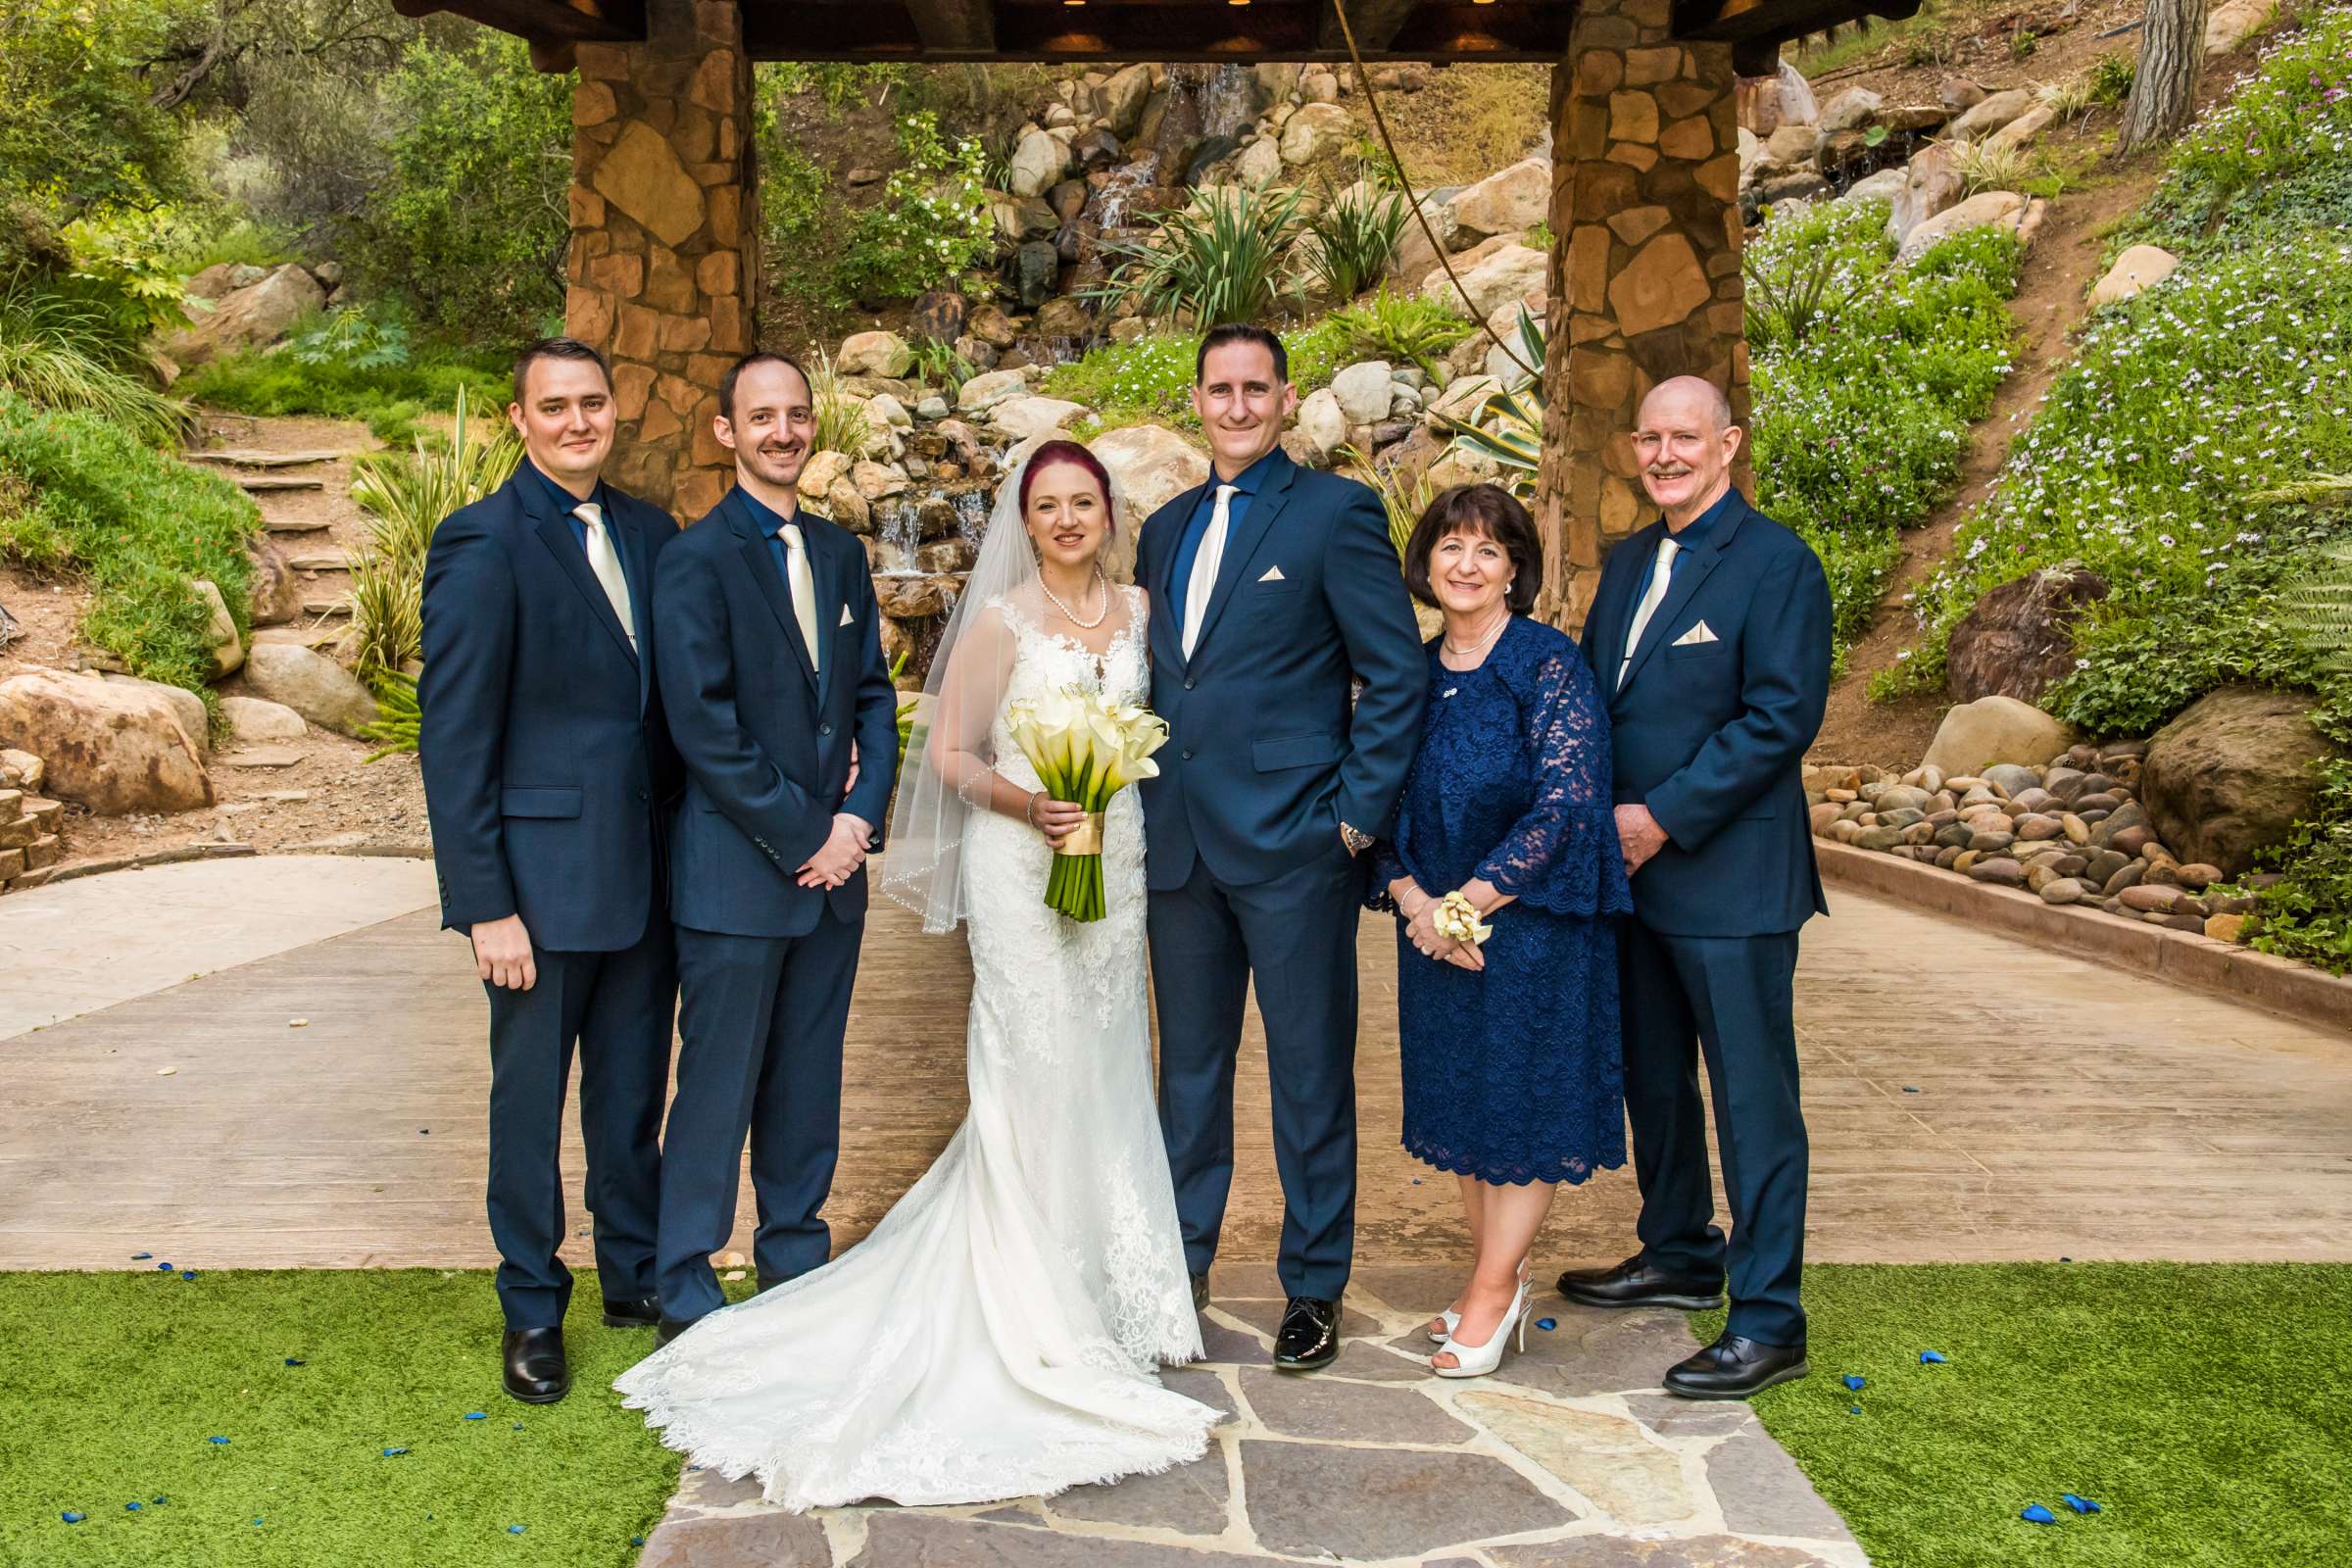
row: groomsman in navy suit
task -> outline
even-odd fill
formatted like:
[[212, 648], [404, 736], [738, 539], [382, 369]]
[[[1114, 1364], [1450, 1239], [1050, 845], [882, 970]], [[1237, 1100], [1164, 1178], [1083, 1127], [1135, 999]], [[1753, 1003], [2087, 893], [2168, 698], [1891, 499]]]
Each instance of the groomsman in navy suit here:
[[737, 486], [662, 555], [653, 609], [663, 651], [660, 674], [669, 725], [689, 777], [675, 824], [671, 881], [682, 993], [677, 1088], [664, 1137], [659, 1260], [662, 1345], [724, 1302], [708, 1258], [730, 1237], [746, 1138], [760, 1220], [754, 1261], [763, 1290], [824, 1264], [831, 1238], [818, 1212], [829, 1192], [838, 1152], [842, 1053], [868, 896], [863, 863], [886, 818], [897, 761], [896, 695], [880, 649], [878, 609], [861, 542], [801, 502], [796, 483], [813, 450], [813, 402], [808, 378], [793, 360], [764, 352], [742, 359], [721, 378], [714, 436], [735, 454]]
[[499, 1252], [505, 1387], [528, 1403], [562, 1399], [570, 1381], [561, 1331], [573, 1281], [558, 1253], [565, 1229], [559, 1156], [564, 1102], [576, 1046], [580, 1061], [587, 1201], [608, 1327], [653, 1326], [660, 1129], [677, 987], [662, 871], [662, 818], [680, 782], [654, 678], [652, 598], [657, 557], [677, 532], [665, 514], [601, 481], [616, 419], [607, 366], [588, 345], [561, 337], [531, 344], [516, 363], [511, 420], [523, 439], [526, 458], [498, 492], [442, 519], [431, 540], [423, 582], [420, 755], [445, 927], [466, 933], [491, 1003], [488, 1220]]
[[[1805, 1374], [1805, 1321], [1799, 1298], [1808, 1161], [1791, 1010], [1800, 925], [1826, 908], [1815, 864], [1800, 764], [1825, 712], [1831, 659], [1831, 602], [1822, 564], [1797, 536], [1752, 508], [1730, 482], [1742, 436], [1720, 390], [1693, 376], [1664, 381], [1643, 400], [1633, 443], [1645, 490], [1664, 515], [1610, 552], [1586, 627], [1583, 649], [1610, 702], [1616, 817], [1637, 909], [1620, 945], [1626, 1095], [1641, 1193], [1640, 1252], [1613, 1268], [1563, 1273], [1562, 1295], [1593, 1306], [1719, 1305], [1728, 1262], [1731, 1308], [1725, 1334], [1664, 1374], [1667, 1392], [1699, 1398], [1740, 1397]], [[1715, 1224], [1696, 1060], [1704, 1053], [1733, 1228], [1730, 1239]]]

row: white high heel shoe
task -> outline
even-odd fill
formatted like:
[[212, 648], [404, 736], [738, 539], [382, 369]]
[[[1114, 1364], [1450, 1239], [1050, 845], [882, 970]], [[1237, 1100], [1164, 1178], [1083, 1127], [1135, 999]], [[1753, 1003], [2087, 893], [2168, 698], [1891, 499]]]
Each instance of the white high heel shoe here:
[[1448, 1340], [1444, 1348], [1455, 1356], [1457, 1365], [1452, 1367], [1438, 1366], [1432, 1357], [1432, 1371], [1440, 1377], [1461, 1379], [1489, 1375], [1499, 1367], [1504, 1344], [1516, 1328], [1519, 1349], [1524, 1352], [1527, 1312], [1530, 1304], [1526, 1283], [1522, 1281], [1505, 1315], [1485, 1346], [1466, 1347]]
[[[1433, 1344], [1445, 1345], [1459, 1325], [1460, 1313], [1446, 1308], [1439, 1314], [1439, 1320], [1445, 1324], [1445, 1332], [1427, 1331], [1427, 1336]], [[1530, 1258], [1523, 1258], [1517, 1275], [1520, 1288], [1524, 1290], [1529, 1278]]]

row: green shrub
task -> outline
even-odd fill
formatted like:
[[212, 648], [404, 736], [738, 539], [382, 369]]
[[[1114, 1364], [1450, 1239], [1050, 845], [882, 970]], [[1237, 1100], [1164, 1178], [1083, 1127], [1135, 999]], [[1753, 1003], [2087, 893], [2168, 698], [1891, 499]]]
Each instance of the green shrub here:
[[[780, 301], [813, 311], [831, 311], [849, 303], [840, 279], [838, 236], [850, 220], [827, 172], [791, 140], [769, 134], [760, 148], [761, 214], [771, 289]], [[772, 132], [772, 117], [764, 117]]]
[[1046, 395], [1079, 403], [1095, 413], [1103, 429], [1150, 419], [1197, 428], [1191, 402], [1199, 339], [1195, 336], [1162, 333], [1142, 337], [1128, 344], [1101, 343], [1079, 359], [1050, 368], [1039, 389]]
[[2259, 950], [2316, 964], [2337, 974], [2352, 972], [2352, 688], [2337, 686], [2312, 718], [2339, 749], [2336, 756], [2322, 762], [2318, 770], [2319, 792], [2311, 814], [2296, 824], [2288, 840], [2266, 857], [2268, 863], [2284, 871], [2283, 879], [2258, 891], [2258, 927], [2251, 944]]
[[1902, 553], [1896, 530], [1923, 522], [1955, 483], [1971, 421], [1983, 417], [2010, 362], [2014, 324], [2004, 301], [2015, 290], [2022, 250], [2012, 234], [1986, 228], [1952, 237], [1901, 268], [1885, 233], [1885, 204], [1844, 202], [1778, 211], [1747, 252], [1754, 411], [1752, 438], [1759, 506], [1811, 542], [1830, 576], [1838, 659], [1867, 624]]
[[941, 135], [935, 113], [923, 111], [903, 118], [898, 134], [905, 164], [889, 176], [882, 201], [858, 217], [840, 267], [840, 285], [853, 299], [871, 304], [907, 299], [956, 281], [964, 271], [993, 258], [998, 236], [984, 186], [985, 153], [977, 140], [966, 137], [951, 143]]
[[180, 193], [187, 185], [174, 120], [152, 103], [156, 84], [142, 78], [144, 65], [165, 58], [175, 8], [146, 0], [11, 0], [0, 12], [0, 208], [23, 203], [60, 223], [83, 213], [110, 207], [142, 208]]
[[1349, 351], [1415, 366], [1434, 374], [1439, 359], [1479, 330], [1475, 324], [1458, 318], [1437, 303], [1414, 296], [1398, 296], [1384, 288], [1369, 301], [1332, 312], [1327, 320], [1348, 336]]
[[74, 570], [86, 576], [95, 594], [79, 632], [92, 645], [121, 659], [131, 673], [208, 693], [211, 611], [190, 587], [191, 579], [206, 578], [217, 584], [241, 633], [247, 625], [250, 565], [243, 545], [262, 524], [257, 508], [234, 484], [144, 446], [121, 424], [98, 415], [47, 412], [6, 390], [0, 390], [0, 473], [17, 481], [0, 498], [0, 555], [46, 571]]
[[1271, 317], [1289, 295], [1282, 274], [1292, 246], [1301, 229], [1302, 190], [1269, 191], [1237, 186], [1195, 191], [1188, 208], [1163, 216], [1152, 237], [1142, 240], [1104, 239], [1102, 249], [1115, 264], [1108, 282], [1090, 295], [1111, 309], [1134, 300], [1146, 314], [1168, 318], [1186, 315], [1204, 325], [1261, 321]]
[[542, 319], [564, 307], [562, 263], [569, 237], [567, 196], [571, 175], [571, 87], [569, 74], [535, 72], [521, 40], [486, 28], [470, 30], [458, 48], [422, 41], [411, 48], [385, 87], [398, 127], [389, 138], [390, 172], [352, 222], [346, 258], [366, 295], [408, 301], [420, 324], [464, 334], [471, 341], [533, 338]]
[[364, 366], [345, 359], [308, 365], [290, 354], [242, 353], [213, 361], [182, 378], [175, 389], [192, 403], [230, 412], [264, 416], [307, 416], [365, 420], [379, 438], [395, 445], [415, 438], [416, 420], [426, 410], [451, 406], [462, 387], [483, 408], [503, 408], [512, 394], [509, 374], [482, 362], [465, 362], [413, 352], [407, 364]]
[[175, 436], [186, 422], [186, 405], [156, 390], [121, 334], [119, 318], [103, 304], [21, 273], [0, 282], [0, 387], [49, 411], [88, 413], [112, 422], [139, 441], [158, 446]]
[[1353, 187], [1325, 202], [1307, 223], [1307, 236], [1298, 247], [1306, 256], [1306, 270], [1321, 294], [1334, 300], [1349, 301], [1382, 277], [1396, 253], [1410, 212], [1401, 195], [1389, 193], [1367, 196], [1353, 192]]

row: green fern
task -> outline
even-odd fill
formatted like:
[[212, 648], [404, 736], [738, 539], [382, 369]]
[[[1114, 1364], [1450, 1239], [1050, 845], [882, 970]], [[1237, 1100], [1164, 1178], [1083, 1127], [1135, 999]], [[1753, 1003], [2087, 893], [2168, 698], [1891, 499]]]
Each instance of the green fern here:
[[360, 728], [360, 737], [380, 743], [379, 748], [363, 760], [370, 764], [392, 755], [416, 752], [420, 730], [420, 709], [416, 678], [398, 670], [378, 671], [371, 681], [378, 704], [378, 718]]
[[[2352, 674], [2352, 540], [2324, 547], [2315, 569], [2285, 586], [2278, 599], [2281, 617], [2289, 636], [2316, 660], [2322, 669], [2338, 674]], [[2352, 479], [2331, 475], [2341, 489], [2352, 494]]]

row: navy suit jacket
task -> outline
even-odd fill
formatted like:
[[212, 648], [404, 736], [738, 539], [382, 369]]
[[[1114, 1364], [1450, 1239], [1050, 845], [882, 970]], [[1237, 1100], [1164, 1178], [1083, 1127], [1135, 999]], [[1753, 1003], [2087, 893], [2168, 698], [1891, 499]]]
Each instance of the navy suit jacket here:
[[[1249, 510], [1229, 533], [1194, 655], [1188, 662], [1182, 650], [1183, 586], [1170, 581], [1176, 541], [1206, 486], [1187, 490], [1158, 511], [1139, 537], [1138, 579], [1152, 599], [1152, 708], [1170, 724], [1170, 742], [1156, 755], [1161, 773], [1140, 785], [1147, 817], [1149, 885], [1162, 891], [1184, 885], [1198, 857], [1219, 880], [1240, 887], [1273, 879], [1332, 851], [1342, 821], [1375, 837], [1387, 832], [1420, 738], [1427, 684], [1426, 661], [1381, 501], [1361, 483], [1299, 467], [1278, 450]], [[1350, 707], [1355, 679], [1364, 687]]]
[[662, 820], [681, 781], [653, 672], [657, 641], [651, 605], [658, 557], [678, 533], [667, 514], [608, 485], [609, 526], [629, 586], [638, 649], [628, 640], [565, 517], [531, 472], [520, 468], [500, 490], [441, 520], [432, 537], [423, 579], [420, 759], [445, 926], [460, 930], [519, 912], [535, 946], [552, 951], [613, 952], [635, 945], [662, 896]]
[[[1826, 906], [1818, 875], [1801, 777], [1802, 757], [1817, 733], [1826, 706], [1831, 664], [1831, 605], [1825, 571], [1809, 546], [1735, 493], [1703, 545], [1685, 560], [1645, 629], [1622, 687], [1617, 678], [1635, 610], [1666, 526], [1661, 519], [1617, 545], [1607, 558], [1581, 644], [1610, 708], [1615, 804], [1645, 804], [1670, 842], [1631, 877], [1637, 914], [1651, 929], [1671, 935], [1733, 937], [1792, 931]], [[1703, 621], [1713, 640], [1682, 642]]]
[[[769, 543], [737, 492], [732, 492], [664, 551], [656, 574], [653, 616], [664, 649], [659, 669], [667, 719], [688, 778], [672, 830], [670, 915], [682, 927], [732, 935], [786, 938], [809, 933], [827, 902], [845, 922], [862, 917], [868, 893], [863, 869], [831, 891], [800, 888], [796, 873], [829, 837], [835, 812], [848, 810], [873, 826], [877, 840], [885, 825], [897, 760], [896, 696], [880, 647], [878, 610], [863, 549], [854, 534], [801, 507], [797, 515], [809, 555], [822, 658], [814, 670]], [[857, 786], [848, 789], [853, 741], [859, 757]]]

